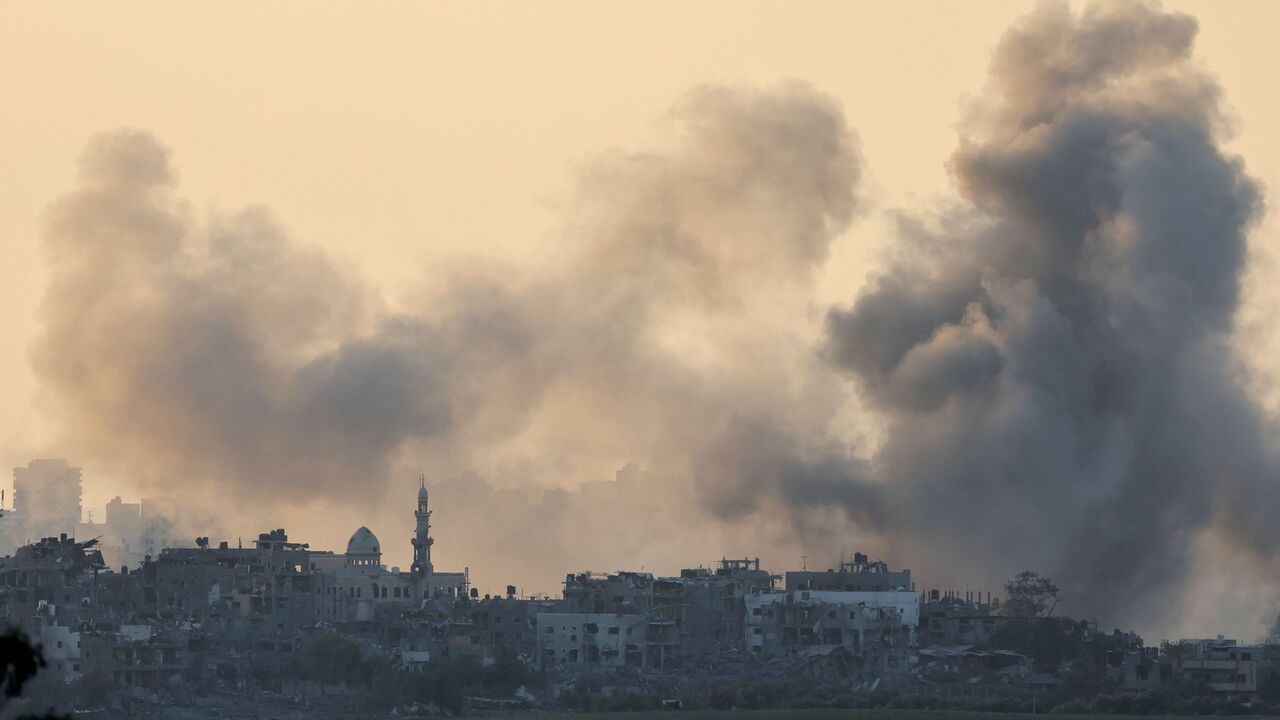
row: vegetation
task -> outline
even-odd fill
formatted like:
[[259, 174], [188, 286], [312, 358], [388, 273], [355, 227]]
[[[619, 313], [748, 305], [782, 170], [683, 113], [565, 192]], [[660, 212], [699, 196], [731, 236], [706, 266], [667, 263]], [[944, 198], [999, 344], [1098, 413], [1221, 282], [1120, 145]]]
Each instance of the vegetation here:
[[1006, 615], [1017, 617], [1030, 617], [1051, 616], [1058, 602], [1060, 589], [1049, 579], [1034, 571], [1024, 570], [1005, 583], [1006, 598], [1003, 610]]
[[[23, 691], [31, 687], [41, 669], [45, 667], [45, 662], [39, 650], [29, 642], [23, 633], [15, 629], [0, 635], [0, 709], [8, 716], [11, 712], [11, 705], [29, 707], [35, 704], [31, 699], [22, 697]], [[56, 714], [50, 703], [43, 708], [40, 714], [29, 714], [22, 710], [15, 714], [17, 720], [63, 720], [63, 716]]]
[[362, 653], [358, 645], [349, 639], [333, 631], [327, 631], [309, 640], [304, 648], [303, 676], [307, 679], [317, 682], [323, 687], [344, 685], [353, 687], [367, 683]]

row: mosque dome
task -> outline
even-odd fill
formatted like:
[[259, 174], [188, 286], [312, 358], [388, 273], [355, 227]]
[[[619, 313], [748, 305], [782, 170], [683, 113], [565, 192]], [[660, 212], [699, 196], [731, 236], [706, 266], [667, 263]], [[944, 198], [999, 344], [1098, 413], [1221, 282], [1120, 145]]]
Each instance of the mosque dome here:
[[346, 554], [367, 556], [372, 555], [380, 555], [380, 544], [378, 538], [366, 527], [362, 526], [352, 535], [347, 545]]
[[418, 500], [428, 500], [428, 491], [424, 483], [421, 487], [418, 496]]

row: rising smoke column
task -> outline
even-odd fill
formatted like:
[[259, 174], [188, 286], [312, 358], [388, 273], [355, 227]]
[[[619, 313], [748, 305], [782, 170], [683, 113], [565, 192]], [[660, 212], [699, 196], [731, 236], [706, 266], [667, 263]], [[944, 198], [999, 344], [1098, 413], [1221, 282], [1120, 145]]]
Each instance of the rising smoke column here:
[[[830, 312], [828, 353], [887, 419], [887, 439], [875, 462], [892, 491], [898, 544], [944, 576], [995, 583], [1020, 567], [1040, 568], [1072, 593], [1071, 610], [1117, 623], [1163, 616], [1186, 577], [1192, 540], [1212, 526], [1256, 547], [1263, 516], [1273, 514], [1276, 476], [1258, 411], [1247, 397], [1240, 364], [1230, 346], [1246, 253], [1246, 230], [1260, 211], [1260, 191], [1219, 145], [1223, 122], [1217, 86], [1191, 60], [1195, 20], [1141, 3], [1093, 5], [1077, 17], [1063, 4], [1047, 4], [1006, 33], [991, 64], [990, 89], [966, 127], [950, 165], [967, 206], [931, 219], [907, 218], [903, 223], [904, 258], [874, 280], [850, 306]], [[1252, 513], [1227, 518], [1252, 503]]]
[[[865, 470], [824, 437], [841, 395], [840, 381], [813, 351], [821, 320], [810, 313], [813, 274], [855, 214], [860, 170], [856, 139], [833, 100], [800, 85], [771, 90], [707, 87], [690, 92], [671, 110], [669, 143], [647, 152], [606, 152], [583, 166], [553, 251], [524, 267], [472, 263], [458, 272], [436, 275], [402, 313], [387, 313], [377, 293], [331, 258], [287, 236], [262, 208], [198, 217], [181, 199], [168, 151], [158, 140], [138, 130], [107, 133], [89, 142], [77, 186], [52, 208], [44, 246], [53, 272], [32, 363], [71, 448], [156, 491], [209, 489], [262, 515], [286, 501], [387, 504], [388, 478], [408, 466], [391, 488], [411, 485], [419, 467], [438, 478], [499, 468], [547, 485], [605, 479], [626, 460], [638, 460], [666, 481], [652, 492], [695, 507], [699, 498], [723, 517], [742, 517], [783, 496], [846, 498], [846, 480]], [[485, 508], [457, 508], [475, 514], [474, 527], [486, 527]], [[565, 527], [565, 547], [582, 541]]]
[[132, 130], [95, 137], [82, 156], [79, 187], [53, 207], [45, 244], [53, 276], [41, 310], [44, 329], [32, 352], [32, 364], [73, 445], [119, 472], [172, 492], [177, 481], [184, 495], [209, 484], [240, 498], [278, 498], [302, 488], [320, 495], [339, 492], [352, 477], [380, 477], [388, 453], [407, 437], [442, 431], [449, 426], [448, 408], [439, 400], [439, 380], [433, 358], [406, 351], [423, 345], [414, 331], [392, 322], [372, 340], [356, 336], [366, 318], [366, 289], [328, 258], [288, 240], [264, 210], [256, 209], [216, 216], [200, 226], [178, 196], [167, 151], [152, 137]]

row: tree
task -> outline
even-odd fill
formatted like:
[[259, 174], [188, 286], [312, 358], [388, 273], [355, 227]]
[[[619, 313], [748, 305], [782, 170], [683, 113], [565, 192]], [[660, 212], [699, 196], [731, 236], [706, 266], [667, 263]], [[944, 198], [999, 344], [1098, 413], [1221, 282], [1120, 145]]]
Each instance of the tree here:
[[1006, 598], [1003, 610], [1006, 615], [1021, 617], [1030, 617], [1051, 616], [1058, 602], [1060, 589], [1049, 579], [1034, 571], [1026, 570], [1017, 574], [1005, 584]]
[[362, 654], [357, 644], [333, 631], [328, 631], [311, 639], [304, 648], [308, 678], [320, 682], [322, 686], [344, 684], [351, 686], [362, 680]]
[[32, 679], [45, 664], [41, 653], [29, 643], [21, 631], [13, 629], [0, 636], [0, 688], [3, 692], [3, 696], [10, 699], [19, 696], [28, 680]]
[[495, 686], [502, 691], [514, 692], [516, 688], [528, 682], [529, 676], [528, 667], [515, 651], [506, 645], [497, 647], [494, 656], [494, 663], [484, 671], [485, 680]]
[[1172, 659], [1176, 662], [1181, 661], [1184, 657], [1189, 656], [1190, 647], [1184, 641], [1166, 641], [1161, 642], [1160, 653]]
[[[43, 657], [39, 650], [31, 644], [20, 630], [12, 629], [0, 636], [0, 709], [8, 709], [8, 702], [19, 697], [23, 690], [45, 664]], [[17, 720], [62, 720], [62, 716], [55, 714], [51, 709], [39, 716], [20, 714]]]

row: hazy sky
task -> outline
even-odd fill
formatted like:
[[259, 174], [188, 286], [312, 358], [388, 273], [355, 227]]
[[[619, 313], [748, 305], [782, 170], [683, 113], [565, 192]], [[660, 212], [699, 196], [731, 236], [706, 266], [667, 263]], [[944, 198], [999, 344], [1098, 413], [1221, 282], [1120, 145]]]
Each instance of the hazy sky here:
[[[436, 267], [469, 255], [537, 265], [550, 251], [577, 166], [604, 150], [653, 146], [672, 105], [693, 87], [708, 83], [765, 87], [797, 79], [834, 98], [860, 139], [864, 174], [859, 211], [820, 271], [818, 297], [826, 303], [847, 303], [892, 240], [889, 210], [953, 202], [957, 194], [947, 166], [968, 101], [983, 90], [993, 47], [1012, 22], [1035, 6], [1028, 2], [592, 3], [388, 3], [361, 7], [323, 3], [88, 3], [59, 13], [43, 3], [0, 2], [0, 328], [6, 341], [0, 357], [0, 463], [10, 467], [42, 454], [76, 457], [76, 449], [55, 444], [56, 429], [42, 408], [27, 352], [39, 329], [36, 313], [48, 279], [39, 244], [50, 204], [73, 185], [79, 155], [92, 134], [122, 127], [146, 130], [170, 148], [182, 195], [201, 211], [266, 205], [293, 238], [322, 247], [382, 290], [382, 301], [395, 308]], [[1280, 186], [1280, 156], [1274, 135], [1280, 124], [1280, 2], [1237, 0], [1233, 2], [1165, 2], [1164, 8], [1190, 13], [1200, 21], [1195, 55], [1220, 82], [1237, 131], [1225, 148], [1241, 157], [1268, 194]], [[1273, 397], [1280, 324], [1270, 319], [1280, 275], [1273, 257], [1280, 221], [1272, 210], [1253, 231], [1241, 342], [1258, 375], [1258, 393]], [[97, 507], [126, 484], [92, 463], [86, 502]]]

